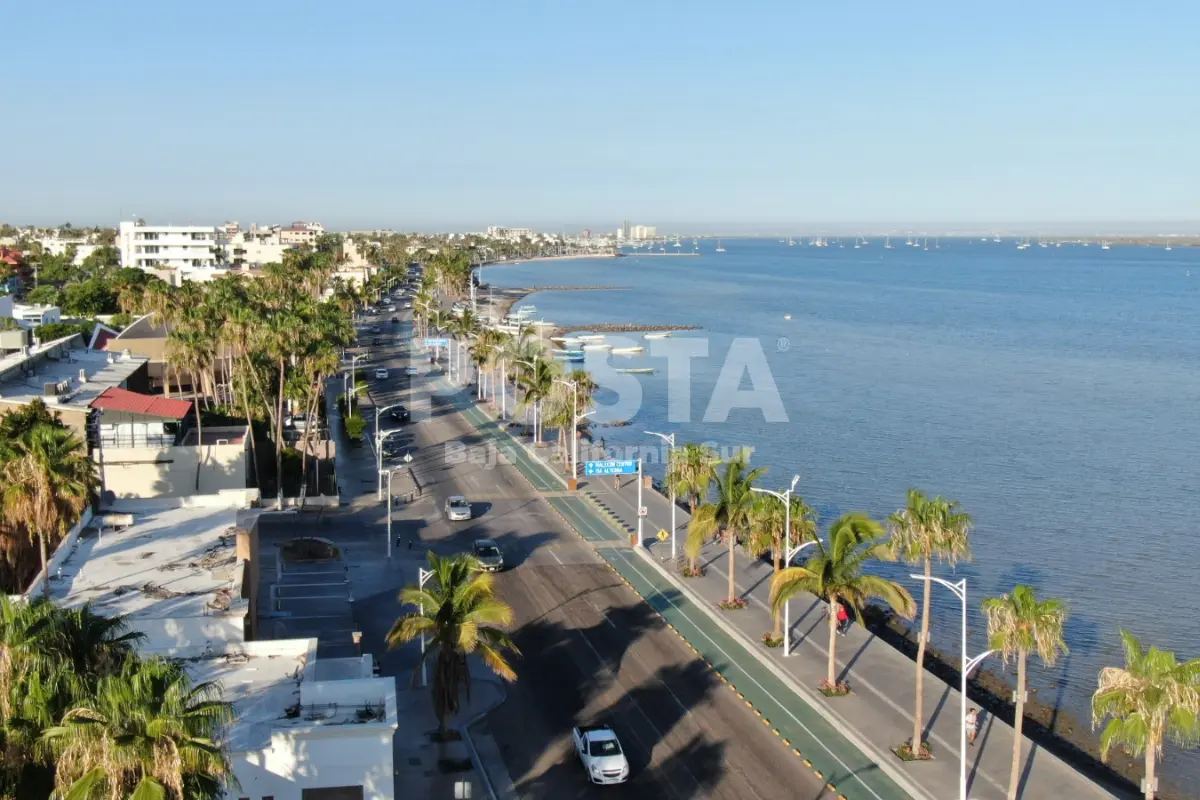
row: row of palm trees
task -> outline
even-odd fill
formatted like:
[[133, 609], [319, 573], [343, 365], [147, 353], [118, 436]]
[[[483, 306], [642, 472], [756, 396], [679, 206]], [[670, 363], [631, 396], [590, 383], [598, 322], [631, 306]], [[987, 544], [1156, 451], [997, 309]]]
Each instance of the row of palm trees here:
[[[744, 454], [722, 462], [706, 445], [687, 443], [672, 450], [666, 473], [667, 488], [688, 501], [692, 512], [685, 549], [687, 561], [682, 570], [687, 577], [701, 574], [697, 562], [702, 548], [717, 536], [728, 548], [728, 594], [721, 606], [727, 610], [744, 607], [734, 582], [734, 552], [740, 544], [753, 558], [772, 553], [771, 603], [775, 627], [763, 640], [773, 647], [781, 641], [780, 615], [787, 600], [808, 593], [825, 602], [829, 610], [827, 672], [820, 689], [834, 697], [850, 690], [836, 679], [837, 609], [840, 604], [863, 623], [863, 611], [872, 600], [879, 600], [907, 620], [917, 615], [916, 601], [903, 585], [866, 571], [872, 561], [900, 561], [921, 567], [924, 575], [916, 667], [912, 738], [897, 747], [903, 758], [927, 758], [932, 755], [923, 739], [924, 663], [929, 633], [933, 563], [951, 566], [969, 557], [972, 520], [955, 501], [910, 489], [904, 506], [881, 522], [860, 511], [846, 514], [831, 522], [826, 539], [818, 537], [816, 513], [800, 496], [788, 492], [791, 528], [785, 530], [786, 509], [777, 497], [753, 490], [767, 470], [750, 468]], [[1167, 737], [1187, 747], [1200, 741], [1200, 659], [1179, 663], [1173, 653], [1145, 648], [1129, 633], [1120, 631], [1127, 657], [1125, 667], [1103, 669], [1093, 701], [1093, 724], [1109, 720], [1101, 736], [1101, 757], [1106, 759], [1112, 746], [1124, 747], [1132, 756], [1145, 755], [1146, 798], [1153, 798], [1155, 766]], [[1017, 662], [1017, 683], [1014, 745], [1008, 797], [1015, 800], [1019, 783], [1027, 665], [1031, 653], [1050, 667], [1068, 650], [1062, 633], [1069, 613], [1065, 603], [1055, 598], [1039, 598], [1034, 587], [1019, 585], [1003, 596], [986, 599], [982, 605], [990, 646], [1008, 663]], [[782, 563], [786, 552], [808, 541], [813, 553], [800, 567]]]
[[225, 788], [236, 784], [221, 738], [234, 717], [231, 704], [220, 700], [220, 686], [214, 683], [194, 684], [180, 663], [156, 657], [139, 657], [135, 648], [144, 636], [128, 630], [125, 620], [97, 615], [90, 608], [64, 609], [44, 600], [16, 603], [0, 597], [0, 751], [0, 796], [19, 799], [53, 796], [71, 798], [168, 798], [172, 800], [220, 798]]
[[[334, 277], [336, 259], [323, 251], [299, 250], [286, 252], [282, 263], [267, 265], [258, 279], [234, 272], [203, 284], [187, 282], [176, 288], [160, 282], [131, 287], [120, 296], [121, 307], [131, 313], [149, 314], [168, 334], [163, 388], [168, 395], [188, 384], [194, 404], [195, 426], [203, 436], [202, 408], [225, 407], [249, 420], [264, 420], [273, 451], [277, 505], [282, 503], [283, 428], [289, 408], [311, 417], [320, 409], [326, 382], [339, 372], [343, 349], [355, 342], [352, 314], [362, 302], [362, 292]], [[315, 426], [306, 426], [300, 444], [302, 471], [307, 476], [309, 444]], [[255, 437], [250, 438], [256, 477], [261, 466]], [[202, 464], [198, 463], [195, 488], [199, 489]]]

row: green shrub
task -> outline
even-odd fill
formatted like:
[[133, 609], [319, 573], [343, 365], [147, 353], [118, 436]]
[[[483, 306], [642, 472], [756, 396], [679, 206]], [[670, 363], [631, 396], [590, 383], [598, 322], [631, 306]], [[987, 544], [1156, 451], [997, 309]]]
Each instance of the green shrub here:
[[345, 429], [348, 436], [353, 440], [357, 440], [361, 441], [367, 425], [366, 420], [360, 415], [356, 414], [352, 416], [345, 418]]

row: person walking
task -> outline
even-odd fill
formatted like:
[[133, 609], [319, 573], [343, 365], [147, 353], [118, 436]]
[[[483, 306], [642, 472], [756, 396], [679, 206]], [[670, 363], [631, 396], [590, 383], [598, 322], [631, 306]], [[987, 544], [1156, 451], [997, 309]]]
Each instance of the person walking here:
[[837, 614], [838, 625], [837, 627], [839, 635], [845, 636], [850, 624], [850, 618], [844, 605], [838, 602]]
[[978, 731], [979, 723], [977, 709], [972, 707], [967, 714], [965, 718], [965, 722], [967, 730], [968, 741], [971, 746], [975, 746], [975, 741]]

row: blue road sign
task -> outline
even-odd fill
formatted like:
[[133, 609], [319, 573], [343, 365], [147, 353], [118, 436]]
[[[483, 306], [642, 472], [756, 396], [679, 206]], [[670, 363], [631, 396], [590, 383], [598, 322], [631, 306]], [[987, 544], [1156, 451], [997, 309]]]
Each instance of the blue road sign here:
[[636, 474], [638, 470], [638, 463], [636, 459], [623, 460], [585, 461], [585, 476], [598, 476], [613, 475]]
[[449, 345], [449, 340], [445, 338], [424, 338], [424, 346], [428, 348], [431, 347], [436, 347], [447, 348]]

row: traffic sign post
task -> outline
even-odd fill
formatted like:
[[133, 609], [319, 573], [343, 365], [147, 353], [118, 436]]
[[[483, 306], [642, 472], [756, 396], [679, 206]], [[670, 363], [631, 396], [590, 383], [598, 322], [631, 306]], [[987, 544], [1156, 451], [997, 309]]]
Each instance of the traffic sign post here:
[[585, 476], [595, 477], [600, 476], [609, 476], [629, 474], [640, 474], [640, 460], [636, 459], [621, 460], [589, 461], [585, 463]]
[[642, 461], [639, 457], [637, 460], [637, 486], [638, 496], [637, 501], [638, 511], [637, 534], [637, 541], [639, 547], [643, 546], [643, 519], [645, 518], [647, 510], [643, 504], [643, 484]]

